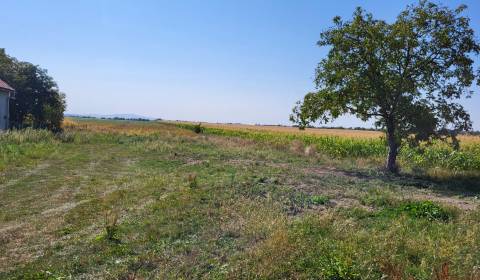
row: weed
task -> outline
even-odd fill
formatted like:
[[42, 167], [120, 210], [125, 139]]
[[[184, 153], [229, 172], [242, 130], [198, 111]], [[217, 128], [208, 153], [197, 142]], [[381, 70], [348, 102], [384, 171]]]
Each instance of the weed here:
[[287, 212], [294, 215], [299, 213], [305, 208], [309, 208], [312, 206], [324, 205], [328, 203], [329, 199], [328, 197], [321, 195], [310, 195], [300, 192], [293, 192], [290, 190], [284, 190], [284, 193], [278, 194], [287, 198], [288, 200], [288, 204]]
[[314, 195], [310, 196], [310, 203], [313, 205], [326, 205], [324, 204], [328, 203], [329, 199], [328, 197], [321, 195]]
[[117, 235], [118, 231], [118, 222], [119, 216], [117, 211], [111, 210], [107, 210], [104, 214], [104, 220], [105, 238], [110, 241], [118, 242], [119, 240]]
[[60, 234], [63, 235], [68, 235], [74, 232], [75, 231], [71, 228], [73, 227], [68, 226], [66, 227], [65, 227], [60, 230]]
[[231, 188], [232, 186], [232, 189], [235, 185], [235, 181], [236, 173], [234, 172], [233, 171], [230, 175], [230, 182], [229, 184]]
[[360, 202], [364, 205], [372, 206], [377, 207], [392, 207], [396, 205], [397, 204], [397, 200], [392, 192], [385, 190], [385, 188], [371, 188], [369, 189], [368, 189], [367, 193], [360, 198]]
[[453, 212], [449, 211], [443, 207], [431, 201], [415, 201], [409, 202], [403, 204], [395, 210], [406, 213], [410, 216], [417, 218], [425, 218], [429, 220], [449, 221], [453, 216]]
[[320, 263], [322, 267], [321, 270], [323, 275], [325, 279], [332, 280], [360, 280], [361, 278], [359, 273], [355, 271], [354, 266], [351, 264], [347, 263], [339, 257], [334, 256], [332, 257], [327, 257], [321, 258]]
[[187, 177], [188, 186], [191, 188], [196, 188], [198, 187], [197, 174], [195, 173], [190, 173]]

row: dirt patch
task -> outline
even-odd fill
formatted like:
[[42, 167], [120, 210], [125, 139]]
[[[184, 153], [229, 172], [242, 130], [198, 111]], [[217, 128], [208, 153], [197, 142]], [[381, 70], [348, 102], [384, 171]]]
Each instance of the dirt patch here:
[[301, 170], [304, 174], [311, 174], [321, 176], [329, 175], [342, 176], [346, 177], [352, 175], [347, 172], [343, 171], [342, 171], [330, 166], [326, 166], [326, 167], [321, 166], [319, 167], [311, 167], [305, 168]]
[[[442, 195], [432, 193], [431, 190], [410, 188], [409, 186], [398, 190], [399, 194], [401, 192], [404, 198], [414, 200], [428, 200], [455, 207], [467, 211], [475, 210], [480, 204], [479, 200], [471, 198], [465, 198], [457, 197], [453, 194], [449, 195], [448, 194]], [[302, 169], [303, 174], [308, 175], [314, 175], [319, 177], [330, 176], [337, 176], [354, 178], [367, 180], [371, 180], [375, 179], [375, 176], [369, 176], [358, 173], [339, 170], [333, 167], [322, 167], [311, 167]], [[344, 197], [344, 191], [339, 188], [329, 188], [321, 187], [315, 184], [315, 179], [310, 182], [303, 182], [296, 186], [297, 189], [309, 193], [329, 195], [333, 197]], [[332, 200], [340, 207], [346, 207], [359, 206], [358, 203], [354, 203], [352, 199], [346, 198]]]

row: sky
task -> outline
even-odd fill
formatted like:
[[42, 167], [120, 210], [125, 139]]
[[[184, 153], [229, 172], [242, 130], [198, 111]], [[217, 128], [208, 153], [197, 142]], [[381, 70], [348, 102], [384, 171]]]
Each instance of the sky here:
[[[261, 124], [289, 124], [288, 118], [292, 108], [308, 91], [314, 90], [314, 71], [317, 64], [326, 54], [328, 49], [316, 46], [320, 32], [331, 26], [333, 16], [350, 19], [355, 7], [361, 6], [378, 18], [391, 22], [408, 5], [417, 1], [349, 0], [326, 1], [314, 0], [170, 0], [115, 1], [99, 0], [70, 1], [2, 0], [1, 33], [0, 48], [5, 48], [8, 54], [22, 60], [31, 62], [47, 69], [57, 82], [61, 91], [66, 93], [68, 114], [133, 114], [162, 119]], [[475, 0], [443, 1], [446, 6], [455, 7], [463, 3], [469, 7], [465, 14], [469, 16], [477, 38], [480, 38], [480, 1]], [[475, 96], [462, 102], [471, 114], [475, 129], [480, 131], [480, 88], [474, 87]], [[371, 125], [347, 116], [330, 124], [350, 127]], [[476, 57], [476, 67], [480, 66], [480, 58]]]

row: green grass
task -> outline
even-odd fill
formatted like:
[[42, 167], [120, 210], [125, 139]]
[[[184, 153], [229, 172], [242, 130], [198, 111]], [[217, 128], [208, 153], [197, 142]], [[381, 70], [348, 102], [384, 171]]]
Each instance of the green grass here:
[[241, 136], [217, 135], [206, 130], [198, 134], [172, 125], [155, 122], [73, 120], [62, 135], [54, 135], [44, 131], [18, 131], [3, 135], [1, 148], [3, 177], [0, 187], [0, 279], [293, 279], [430, 279], [443, 267], [448, 266], [450, 279], [474, 279], [480, 276], [480, 214], [477, 185], [468, 183], [468, 188], [452, 188], [449, 181], [437, 181], [406, 175], [394, 177], [381, 173], [367, 161], [362, 166], [352, 167], [352, 158], [336, 158], [320, 149], [318, 154], [308, 156], [291, 151], [288, 147]]

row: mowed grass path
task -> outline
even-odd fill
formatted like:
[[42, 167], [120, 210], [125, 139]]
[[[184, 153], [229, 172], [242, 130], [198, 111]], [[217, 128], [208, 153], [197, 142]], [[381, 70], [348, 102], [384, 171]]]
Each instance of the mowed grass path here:
[[[233, 279], [266, 278], [375, 279], [413, 276], [419, 279], [432, 279], [447, 265], [450, 275], [462, 278], [476, 277], [480, 263], [480, 214], [475, 186], [459, 186], [410, 177], [390, 177], [377, 170], [374, 164], [365, 163], [358, 169], [356, 159], [333, 160], [320, 154], [307, 156], [288, 147], [282, 148], [237, 138], [198, 134], [166, 124], [156, 123], [75, 120], [68, 125], [65, 133], [49, 140], [42, 146], [47, 152], [28, 152], [32, 147], [19, 145], [14, 158], [6, 148], [2, 157], [8, 163], [3, 170], [0, 188], [0, 278], [35, 279], [53, 279], [65, 277], [85, 279]], [[107, 228], [114, 228], [112, 237], [107, 235]]]

